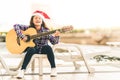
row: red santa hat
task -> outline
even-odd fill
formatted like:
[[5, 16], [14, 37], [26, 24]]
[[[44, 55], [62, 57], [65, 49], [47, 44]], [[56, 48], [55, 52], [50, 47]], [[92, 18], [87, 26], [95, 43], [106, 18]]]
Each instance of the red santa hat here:
[[33, 12], [33, 17], [34, 15], [38, 15], [43, 19], [50, 19], [50, 18], [46, 13], [42, 11], [36, 10], [37, 11]]

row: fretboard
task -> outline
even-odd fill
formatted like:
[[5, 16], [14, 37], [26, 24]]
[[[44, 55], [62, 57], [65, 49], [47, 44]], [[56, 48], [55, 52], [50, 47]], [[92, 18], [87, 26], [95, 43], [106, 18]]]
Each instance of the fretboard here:
[[55, 33], [57, 31], [63, 32], [62, 31], [61, 29], [56, 29], [58, 30], [54, 30], [47, 32], [39, 33], [35, 35], [31, 35], [30, 38], [30, 39], [34, 39], [38, 37], [44, 36]]

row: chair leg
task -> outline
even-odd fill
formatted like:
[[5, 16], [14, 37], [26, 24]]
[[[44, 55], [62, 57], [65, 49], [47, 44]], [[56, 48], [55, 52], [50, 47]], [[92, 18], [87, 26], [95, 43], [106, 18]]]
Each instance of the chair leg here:
[[81, 66], [77, 64], [76, 61], [73, 61], [74, 67], [75, 65], [75, 70], [78, 70], [80, 67]]
[[39, 75], [42, 76], [43, 74], [43, 57], [39, 57], [38, 59], [39, 71]]
[[32, 62], [31, 68], [32, 72], [35, 72], [35, 58]]
[[17, 74], [17, 72], [11, 71], [8, 66], [7, 66], [5, 62], [2, 58], [1, 56], [0, 59], [1, 64], [8, 74], [12, 76]]

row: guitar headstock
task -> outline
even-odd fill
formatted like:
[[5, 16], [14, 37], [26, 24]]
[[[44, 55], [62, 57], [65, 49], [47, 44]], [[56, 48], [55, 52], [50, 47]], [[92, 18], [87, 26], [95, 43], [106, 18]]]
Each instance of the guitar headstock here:
[[65, 32], [73, 30], [73, 26], [71, 25], [69, 26], [64, 26], [61, 30], [61, 32]]

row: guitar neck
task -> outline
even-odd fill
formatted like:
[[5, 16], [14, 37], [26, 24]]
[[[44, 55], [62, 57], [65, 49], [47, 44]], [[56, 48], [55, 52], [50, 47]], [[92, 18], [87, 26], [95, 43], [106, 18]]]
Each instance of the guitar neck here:
[[47, 32], [39, 33], [35, 35], [30, 36], [30, 39], [34, 39], [38, 37], [45, 36], [49, 34], [52, 34], [56, 32], [57, 31], [63, 32], [62, 31], [61, 29], [56, 29], [58, 30], [55, 30]]

